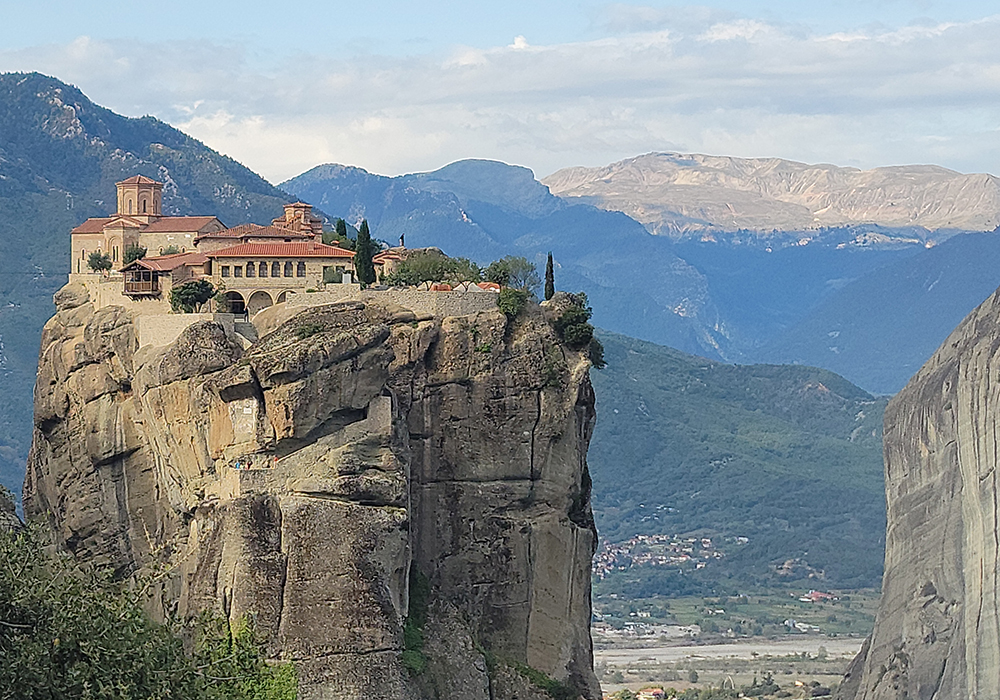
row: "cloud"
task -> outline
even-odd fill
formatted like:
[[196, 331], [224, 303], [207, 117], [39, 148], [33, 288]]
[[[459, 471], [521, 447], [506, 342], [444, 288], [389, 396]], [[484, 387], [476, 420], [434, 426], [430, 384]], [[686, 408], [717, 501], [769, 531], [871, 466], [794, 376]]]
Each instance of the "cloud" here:
[[700, 8], [667, 11], [619, 5], [606, 10], [604, 36], [593, 41], [547, 45], [529, 43], [523, 36], [496, 48], [456, 47], [446, 55], [340, 57], [306, 52], [272, 62], [239, 43], [109, 43], [82, 37], [71, 43], [0, 53], [0, 70], [39, 70], [77, 84], [95, 101], [129, 115], [155, 114], [277, 182], [322, 162], [342, 162], [389, 174], [430, 169], [463, 157], [487, 157], [527, 165], [541, 175], [571, 164], [597, 165], [651, 150], [680, 150], [744, 156], [769, 156], [864, 166], [909, 162], [935, 162], [961, 170], [989, 170], [1000, 156], [1000, 46], [995, 42], [1000, 16], [962, 23], [927, 24], [826, 34]]

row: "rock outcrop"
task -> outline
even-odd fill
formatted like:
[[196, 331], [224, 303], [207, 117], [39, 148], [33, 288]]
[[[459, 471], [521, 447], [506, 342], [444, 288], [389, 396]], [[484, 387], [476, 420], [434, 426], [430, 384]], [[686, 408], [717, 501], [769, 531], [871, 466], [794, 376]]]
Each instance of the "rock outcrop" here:
[[[132, 318], [120, 307], [95, 308], [78, 288], [66, 287], [57, 296], [57, 313], [45, 327], [36, 389], [35, 434], [25, 482], [24, 505], [27, 516], [46, 520], [56, 542], [81, 560], [109, 565], [124, 575], [160, 571], [153, 608], [157, 614], [186, 616], [211, 608], [234, 620], [252, 614], [275, 657], [295, 660], [303, 698], [461, 698], [489, 700], [542, 696], [523, 671], [534, 668], [586, 698], [599, 697], [590, 644], [590, 562], [596, 539], [590, 508], [586, 452], [595, 418], [587, 358], [562, 346], [547, 319], [557, 308], [532, 307], [513, 322], [498, 312], [423, 321], [404, 308], [356, 302], [309, 308], [283, 321], [271, 312], [268, 332], [244, 351], [217, 323], [195, 323], [170, 347], [137, 349]], [[418, 588], [427, 611], [417, 643], [404, 641], [404, 626]]]
[[861, 700], [944, 700], [957, 699], [990, 700], [1000, 697], [1000, 601], [998, 589], [1000, 554], [1000, 488], [997, 471], [1000, 441], [1000, 295], [998, 291], [967, 317], [886, 409], [884, 446], [888, 520], [883, 590], [873, 635], [847, 673], [839, 697]]

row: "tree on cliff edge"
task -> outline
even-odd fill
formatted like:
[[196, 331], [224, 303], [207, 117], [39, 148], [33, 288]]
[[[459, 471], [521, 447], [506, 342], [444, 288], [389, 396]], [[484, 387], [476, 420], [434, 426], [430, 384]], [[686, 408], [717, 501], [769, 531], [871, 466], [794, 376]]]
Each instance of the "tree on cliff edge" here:
[[357, 242], [354, 263], [356, 275], [363, 288], [375, 283], [376, 278], [373, 261], [375, 247], [371, 239], [369, 227], [366, 218], [361, 224], [357, 237]]
[[553, 261], [552, 253], [548, 252], [545, 275], [544, 300], [551, 300], [555, 293]]

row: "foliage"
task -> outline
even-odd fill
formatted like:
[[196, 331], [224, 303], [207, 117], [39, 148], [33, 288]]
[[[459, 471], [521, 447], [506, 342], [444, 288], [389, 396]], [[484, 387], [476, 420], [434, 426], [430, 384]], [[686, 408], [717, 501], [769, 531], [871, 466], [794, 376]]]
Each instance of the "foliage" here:
[[356, 240], [351, 238], [348, 232], [348, 228], [345, 220], [341, 218], [335, 220], [334, 231], [324, 231], [322, 238], [323, 243], [329, 245], [334, 245], [352, 251], [356, 251]]
[[540, 282], [535, 265], [525, 258], [520, 256], [512, 256], [508, 255], [491, 263], [483, 273], [486, 280], [496, 283], [502, 286], [507, 286], [532, 293], [539, 286]]
[[0, 484], [0, 512], [14, 512], [16, 504], [15, 497], [12, 491], [2, 484]]
[[431, 589], [429, 579], [417, 569], [416, 565], [411, 565], [409, 576], [409, 593], [408, 614], [404, 624], [404, 650], [402, 654], [402, 660], [403, 664], [411, 674], [418, 675], [424, 671], [427, 664], [427, 660], [423, 652], [424, 642], [423, 630], [426, 623]]
[[323, 284], [340, 284], [343, 280], [344, 272], [332, 266], [328, 266], [323, 269]]
[[102, 573], [87, 572], [71, 567], [67, 560], [47, 559], [35, 530], [29, 527], [15, 533], [0, 533], [0, 630], [0, 697], [24, 700], [51, 700], [55, 698], [85, 698], [91, 700], [130, 700], [134, 698], [182, 698], [193, 700], [295, 700], [297, 683], [292, 666], [267, 664], [251, 625], [242, 623], [231, 629], [221, 621], [199, 624], [193, 658], [186, 655], [178, 630], [149, 621], [142, 609], [145, 587], [129, 587]]
[[179, 247], [175, 245], [169, 245], [163, 249], [161, 255], [173, 255], [181, 253], [181, 251]]
[[773, 675], [771, 672], [767, 672], [761, 681], [755, 676], [751, 685], [743, 688], [742, 690], [744, 697], [760, 697], [776, 693], [780, 688], [778, 684], [774, 682]]
[[126, 247], [123, 254], [123, 263], [126, 265], [136, 260], [144, 258], [147, 253], [147, 249], [139, 244], [133, 243]]
[[232, 309], [230, 300], [226, 295], [225, 291], [220, 288], [216, 292], [212, 298], [215, 303], [215, 307], [218, 313], [231, 313]]
[[554, 323], [555, 330], [561, 339], [571, 348], [579, 350], [586, 348], [588, 357], [595, 368], [602, 369], [606, 367], [603, 344], [594, 336], [594, 327], [589, 322], [592, 315], [592, 310], [589, 306], [587, 296], [583, 293], [571, 295], [572, 305], [566, 309]]
[[468, 258], [451, 258], [436, 250], [424, 250], [410, 253], [398, 266], [396, 270], [382, 281], [386, 284], [396, 286], [416, 285], [425, 282], [443, 282], [454, 284], [466, 281], [478, 282], [481, 278], [480, 268]]
[[112, 262], [110, 256], [100, 251], [94, 251], [88, 255], [87, 265], [93, 272], [108, 272], [112, 267]]
[[547, 256], [545, 275], [544, 300], [549, 300], [553, 297], [555, 293], [553, 259], [552, 254], [550, 251]]
[[524, 290], [510, 287], [503, 287], [497, 297], [497, 305], [501, 312], [505, 314], [508, 319], [513, 319], [518, 316], [525, 307], [528, 299], [528, 292]]
[[318, 334], [324, 331], [325, 327], [323, 324], [315, 322], [309, 322], [297, 326], [294, 332], [297, 339], [300, 341]]
[[[592, 377], [601, 412], [587, 457], [594, 483], [593, 508], [602, 539], [613, 543], [640, 534], [701, 533], [701, 537], [749, 537], [747, 545], [729, 547], [725, 557], [698, 571], [680, 573], [676, 567], [640, 568], [614, 574], [596, 584], [598, 593], [637, 597], [707, 593], [725, 580], [734, 588], [787, 584], [814, 587], [818, 584], [804, 577], [822, 571], [826, 588], [876, 587], [881, 579], [885, 517], [880, 426], [886, 399], [875, 398], [831, 372], [810, 367], [769, 365], [737, 366], [715, 362], [623, 336], [601, 332], [609, 369]], [[799, 559], [806, 564], [784, 575], [775, 568], [784, 561]]]
[[507, 661], [506, 663], [511, 666], [521, 675], [538, 688], [555, 700], [577, 700], [579, 693], [575, 689], [550, 677], [543, 672], [524, 663]]
[[200, 279], [186, 282], [170, 290], [169, 299], [172, 310], [176, 313], [193, 313], [216, 295], [216, 291], [211, 282], [205, 279]]
[[373, 257], [377, 249], [376, 245], [372, 242], [367, 220], [362, 220], [357, 237], [354, 264], [357, 277], [363, 288], [373, 284], [376, 280], [376, 276], [373, 261]]

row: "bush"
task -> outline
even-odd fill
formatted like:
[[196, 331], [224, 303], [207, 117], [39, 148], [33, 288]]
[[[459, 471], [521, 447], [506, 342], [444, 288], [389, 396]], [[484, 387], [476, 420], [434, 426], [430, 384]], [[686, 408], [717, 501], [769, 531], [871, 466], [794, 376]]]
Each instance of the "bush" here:
[[0, 697], [24, 700], [50, 700], [54, 698], [90, 698], [94, 700], [117, 700], [121, 698], [184, 698], [188, 700], [295, 700], [297, 681], [292, 665], [269, 665], [251, 625], [245, 621], [231, 627], [223, 620], [206, 617], [198, 621], [192, 631], [196, 641], [192, 655], [186, 655], [178, 627], [153, 623], [142, 610], [145, 586], [130, 587], [113, 579], [109, 573], [80, 571], [67, 560], [48, 558], [33, 527], [14, 533], [0, 533], [0, 599]]
[[594, 328], [589, 322], [593, 312], [584, 293], [569, 295], [573, 303], [554, 321], [553, 325], [561, 340], [572, 349], [581, 350], [586, 348], [588, 356], [593, 366], [598, 369], [603, 369], [606, 365], [603, 346], [594, 336]]
[[426, 623], [431, 589], [429, 579], [418, 570], [415, 565], [411, 565], [409, 577], [409, 591], [408, 614], [404, 624], [403, 632], [404, 638], [404, 650], [402, 654], [402, 663], [412, 675], [418, 675], [424, 671], [428, 662], [423, 652], [424, 640], [423, 629]]
[[175, 245], [170, 245], [164, 248], [160, 254], [165, 256], [168, 255], [172, 255], [181, 253], [180, 248]]
[[528, 292], [524, 290], [505, 287], [498, 293], [497, 304], [498, 308], [510, 319], [513, 319], [519, 315], [526, 305], [528, 298]]
[[202, 279], [186, 282], [170, 290], [169, 298], [172, 310], [176, 313], [194, 313], [203, 304], [215, 296], [216, 292], [212, 284], [207, 280]]
[[131, 244], [125, 248], [123, 255], [123, 261], [125, 265], [145, 257], [147, 253], [147, 249], [141, 245], [135, 244]]
[[478, 265], [466, 258], [451, 258], [437, 251], [427, 250], [412, 253], [402, 261], [394, 272], [383, 279], [384, 283], [391, 286], [403, 286], [416, 285], [426, 282], [445, 282], [455, 284], [467, 281], [476, 282], [481, 281], [482, 275]]
[[535, 265], [525, 258], [518, 256], [506, 256], [499, 260], [492, 262], [483, 273], [486, 280], [498, 284], [503, 287], [507, 286], [532, 293], [541, 283]]
[[87, 265], [93, 272], [106, 272], [112, 268], [112, 262], [110, 256], [99, 251], [93, 251], [88, 257]]

